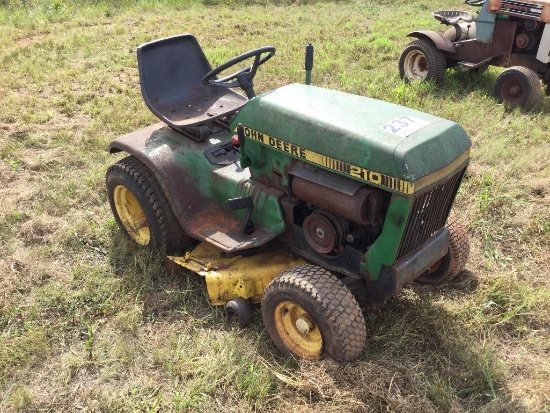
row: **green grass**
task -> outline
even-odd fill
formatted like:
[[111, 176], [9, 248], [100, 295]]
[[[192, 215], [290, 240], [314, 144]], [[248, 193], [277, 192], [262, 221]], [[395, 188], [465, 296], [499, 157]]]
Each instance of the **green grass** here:
[[[0, 411], [201, 411], [543, 412], [550, 411], [549, 257], [550, 245], [550, 99], [529, 111], [509, 110], [494, 101], [491, 88], [500, 69], [492, 68], [480, 76], [448, 71], [442, 88], [429, 83], [405, 85], [398, 78], [397, 61], [412, 29], [441, 29], [429, 11], [467, 7], [457, 0], [427, 2], [353, 1], [124, 1], [114, 2], [39, 0], [31, 1], [0, 1], [0, 280]], [[107, 154], [111, 139], [156, 121], [141, 100], [135, 54], [136, 47], [145, 41], [185, 32], [195, 34], [213, 66], [249, 49], [273, 44], [278, 54], [259, 70], [255, 83], [258, 94], [292, 82], [303, 82], [303, 47], [311, 41], [315, 46], [314, 84], [408, 106], [461, 123], [473, 139], [472, 160], [454, 210], [468, 229], [473, 248], [465, 271], [458, 280], [440, 288], [412, 285], [385, 306], [381, 317], [367, 316], [369, 337], [359, 361], [341, 366], [328, 360], [306, 362], [279, 355], [269, 341], [257, 309], [247, 330], [226, 326], [221, 309], [211, 307], [200, 279], [167, 274], [161, 256], [134, 248], [119, 234], [105, 195], [104, 173], [120, 157]]]

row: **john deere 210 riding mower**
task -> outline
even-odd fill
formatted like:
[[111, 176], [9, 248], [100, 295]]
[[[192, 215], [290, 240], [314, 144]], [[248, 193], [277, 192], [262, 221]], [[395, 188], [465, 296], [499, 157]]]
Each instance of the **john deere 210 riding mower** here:
[[494, 88], [494, 93], [498, 100], [512, 106], [531, 107], [541, 99], [541, 78], [546, 87], [546, 94], [550, 94], [550, 0], [530, 0], [526, 1], [506, 0], [465, 0], [466, 5], [482, 6], [476, 17], [468, 11], [439, 11], [431, 13], [435, 18], [450, 27], [442, 34], [432, 31], [414, 31], [407, 36], [418, 38], [407, 45], [402, 53], [399, 63], [400, 75], [407, 82], [415, 80], [431, 80], [441, 82], [446, 68], [457, 67], [467, 70], [482, 70], [490, 65], [508, 68], [497, 77]]
[[[293, 84], [256, 96], [252, 82], [258, 68], [275, 54], [274, 47], [263, 47], [240, 56], [212, 70], [195, 37], [186, 34], [142, 44], [137, 51], [142, 95], [149, 109], [163, 121], [114, 140], [109, 150], [130, 154], [108, 169], [106, 180], [109, 201], [120, 228], [138, 244], [167, 251], [170, 267], [184, 267], [204, 277], [212, 305], [225, 305], [227, 314], [245, 325], [250, 316], [251, 304], [261, 302], [261, 313], [270, 336], [279, 349], [312, 360], [325, 354], [342, 362], [359, 356], [367, 337], [362, 307], [377, 313], [384, 302], [412, 281], [439, 284], [450, 280], [463, 270], [468, 254], [468, 241], [464, 229], [448, 216], [469, 160], [470, 141], [464, 130], [456, 123], [400, 106], [309, 85]], [[313, 59], [311, 46], [306, 54], [306, 68], [309, 80]], [[236, 72], [219, 78], [221, 73], [232, 67]], [[246, 97], [231, 89], [238, 87], [245, 91]]]

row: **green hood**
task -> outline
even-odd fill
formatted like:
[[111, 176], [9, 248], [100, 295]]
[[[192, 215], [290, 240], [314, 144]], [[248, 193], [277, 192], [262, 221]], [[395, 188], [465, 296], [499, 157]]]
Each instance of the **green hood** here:
[[471, 147], [470, 139], [462, 127], [454, 122], [401, 106], [369, 98], [311, 86], [292, 84], [253, 98], [242, 109], [231, 126], [235, 127], [240, 123], [246, 127], [297, 146], [343, 162], [410, 182], [415, 181], [450, 164]]

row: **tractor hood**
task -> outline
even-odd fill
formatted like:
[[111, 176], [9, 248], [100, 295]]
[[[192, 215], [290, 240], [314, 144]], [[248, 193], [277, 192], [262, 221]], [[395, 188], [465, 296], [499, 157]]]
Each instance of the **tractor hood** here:
[[425, 176], [448, 166], [459, 158], [466, 159], [471, 143], [469, 137], [461, 126], [454, 122], [401, 106], [378, 100], [322, 88], [298, 84], [292, 84], [253, 98], [243, 107], [231, 126], [241, 124], [245, 127], [247, 140], [254, 140], [274, 149], [286, 152], [291, 156], [308, 159], [304, 154], [314, 154], [321, 162], [311, 162], [350, 176], [349, 168], [362, 169], [366, 172], [370, 171], [409, 182], [414, 182]]

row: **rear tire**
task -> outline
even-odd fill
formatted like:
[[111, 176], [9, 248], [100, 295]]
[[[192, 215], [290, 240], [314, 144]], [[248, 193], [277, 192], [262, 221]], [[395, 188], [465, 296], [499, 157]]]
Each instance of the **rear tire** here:
[[449, 251], [442, 259], [437, 262], [423, 274], [416, 279], [417, 282], [426, 284], [439, 285], [449, 282], [458, 276], [463, 270], [468, 258], [470, 249], [468, 236], [464, 227], [452, 216], [446, 226], [449, 231]]
[[106, 184], [108, 197], [113, 214], [121, 230], [135, 243], [152, 249], [163, 250], [169, 254], [180, 252], [188, 246], [192, 240], [182, 229], [156, 179], [150, 170], [143, 163], [133, 156], [129, 156], [112, 165], [106, 173]]
[[408, 44], [402, 52], [399, 62], [399, 69], [401, 79], [408, 83], [415, 80], [433, 80], [438, 84], [442, 83], [445, 69], [446, 69], [446, 60], [443, 53], [436, 48], [434, 44], [427, 40], [419, 39]]
[[499, 103], [503, 103], [513, 107], [519, 106], [525, 109], [529, 109], [535, 105], [542, 97], [542, 87], [538, 76], [533, 70], [526, 67], [518, 66], [514, 66], [505, 70], [497, 77], [494, 88], [494, 93]]
[[357, 358], [365, 345], [366, 337], [366, 329], [365, 320], [360, 307], [351, 292], [333, 275], [325, 269], [311, 265], [304, 265], [289, 269], [278, 276], [267, 286], [262, 299], [262, 312], [264, 323], [271, 338], [276, 346], [281, 352], [290, 353], [303, 359], [318, 359], [324, 354], [339, 362], [351, 361]]

